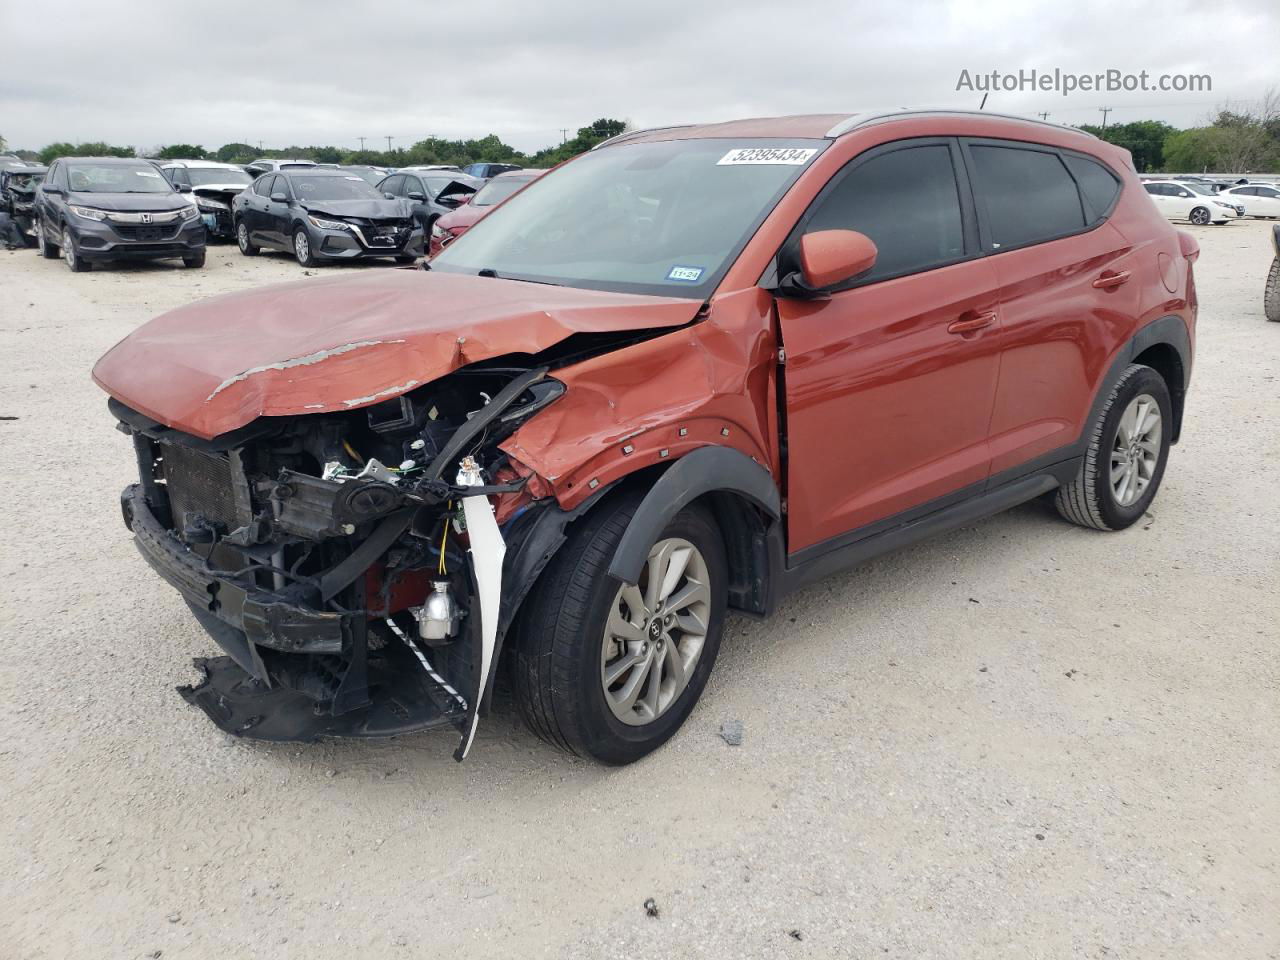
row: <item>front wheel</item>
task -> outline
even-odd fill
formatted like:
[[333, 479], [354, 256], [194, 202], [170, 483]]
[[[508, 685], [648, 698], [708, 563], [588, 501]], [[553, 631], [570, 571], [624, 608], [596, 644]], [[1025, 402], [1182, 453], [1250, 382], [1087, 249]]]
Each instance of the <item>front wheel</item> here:
[[418, 258], [413, 255], [399, 255], [395, 257], [395, 263], [405, 265], [414, 263]]
[[192, 256], [181, 258], [185, 268], [200, 268], [204, 267], [206, 260], [206, 251], [202, 249], [199, 253]]
[[76, 250], [74, 240], [69, 230], [64, 227], [61, 244], [63, 257], [69, 269], [73, 272], [88, 272], [91, 268], [91, 264], [83, 259]]
[[312, 267], [317, 263], [312, 250], [308, 233], [303, 227], [298, 227], [295, 231], [293, 237], [293, 246], [296, 258], [299, 264], [305, 267]]
[[261, 249], [252, 243], [247, 225], [243, 220], [239, 220], [236, 225], [236, 235], [237, 243], [241, 253], [246, 256], [257, 256]]
[[640, 759], [666, 742], [684, 722], [704, 689], [718, 651], [725, 617], [728, 568], [722, 538], [710, 514], [696, 505], [679, 512], [653, 542], [638, 585], [621, 585], [606, 572], [638, 504], [638, 496], [605, 501], [577, 527], [544, 574], [518, 624], [512, 670], [515, 699], [528, 726], [544, 740], [563, 749], [610, 764], [625, 764]]
[[1210, 211], [1205, 207], [1196, 207], [1190, 212], [1189, 221], [1193, 224], [1201, 226], [1206, 225], [1210, 222], [1211, 216]]
[[1122, 373], [1091, 429], [1089, 446], [1075, 480], [1058, 489], [1055, 504], [1061, 516], [1075, 523], [1098, 530], [1122, 530], [1133, 524], [1147, 511], [1159, 488], [1168, 459], [1173, 421], [1170, 395], [1164, 379], [1152, 368], [1134, 363]]

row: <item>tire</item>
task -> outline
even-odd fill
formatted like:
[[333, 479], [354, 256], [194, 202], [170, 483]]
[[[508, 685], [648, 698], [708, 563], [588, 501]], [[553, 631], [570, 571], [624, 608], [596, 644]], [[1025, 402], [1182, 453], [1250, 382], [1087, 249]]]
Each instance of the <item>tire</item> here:
[[1267, 320], [1271, 322], [1280, 323], [1280, 256], [1273, 260], [1266, 283], [1264, 293], [1264, 313]]
[[205, 266], [207, 251], [202, 249], [197, 255], [181, 258], [185, 268], [201, 268]]
[[242, 219], [236, 221], [236, 240], [241, 253], [246, 256], [256, 256], [260, 253], [260, 248], [251, 242], [249, 232], [247, 226]]
[[[1172, 406], [1168, 387], [1163, 378], [1152, 368], [1132, 363], [1116, 383], [1096, 420], [1090, 427], [1090, 442], [1079, 472], [1074, 480], [1058, 490], [1054, 505], [1064, 518], [1076, 524], [1098, 530], [1117, 531], [1129, 527], [1145, 513], [1158, 491], [1167, 463], [1173, 425]], [[1134, 414], [1140, 415], [1144, 423], [1150, 423], [1151, 401], [1159, 413], [1158, 438], [1141, 429], [1137, 438], [1125, 438], [1121, 431], [1131, 432]], [[1125, 486], [1124, 474], [1130, 469], [1130, 486]], [[1120, 479], [1113, 483], [1116, 474], [1120, 472]], [[1139, 443], [1145, 434], [1147, 443]]]
[[1193, 209], [1188, 218], [1191, 223], [1200, 226], [1207, 225], [1211, 219], [1211, 214], [1208, 208], [1199, 206]]
[[91, 264], [79, 255], [69, 230], [64, 227], [61, 246], [63, 258], [71, 272], [88, 272], [91, 268]]
[[309, 236], [305, 228], [298, 226], [293, 233], [293, 249], [295, 257], [300, 265], [304, 267], [316, 267], [317, 261], [311, 247]]
[[418, 258], [413, 255], [403, 255], [395, 257], [395, 263], [405, 265], [414, 263]]
[[60, 257], [61, 252], [58, 246], [57, 246], [46, 241], [46, 232], [42, 223], [37, 234], [37, 247], [41, 256], [46, 259], [56, 259]]
[[[705, 686], [717, 655], [725, 617], [728, 568], [723, 540], [709, 512], [695, 505], [680, 512], [661, 534], [654, 547], [675, 544], [688, 561], [671, 599], [705, 579], [705, 601], [681, 609], [706, 628], [698, 644], [697, 631], [681, 633], [679, 620], [663, 634], [662, 624], [639, 627], [649, 619], [628, 608], [625, 596], [642, 599], [653, 564], [652, 556], [639, 587], [624, 588], [606, 573], [617, 546], [638, 505], [640, 495], [625, 495], [605, 501], [571, 529], [570, 537], [544, 573], [517, 624], [511, 671], [513, 695], [527, 726], [542, 739], [559, 748], [615, 766], [636, 761], [665, 743], [686, 720]], [[636, 664], [615, 678], [611, 692], [606, 692], [605, 666], [626, 668], [625, 660]], [[605, 635], [613, 623], [625, 624], [633, 639], [613, 641]], [[661, 665], [655, 689], [645, 668], [655, 660]], [[638, 689], [633, 708], [623, 704], [629, 683]], [[686, 668], [673, 672], [665, 659], [674, 653]], [[655, 718], [650, 716], [646, 701], [659, 703]], [[680, 675], [688, 679], [682, 690], [678, 686]]]

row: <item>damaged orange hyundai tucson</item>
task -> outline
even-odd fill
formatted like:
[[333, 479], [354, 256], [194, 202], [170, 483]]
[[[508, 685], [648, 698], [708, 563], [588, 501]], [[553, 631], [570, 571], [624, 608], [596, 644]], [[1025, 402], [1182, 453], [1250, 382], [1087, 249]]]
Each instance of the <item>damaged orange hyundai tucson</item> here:
[[226, 732], [268, 740], [391, 735], [438, 726], [455, 728], [462, 760], [503, 671], [527, 724], [548, 742], [607, 763], [629, 763], [661, 745], [683, 724], [709, 679], [729, 612], [767, 616], [788, 591], [876, 554], [1046, 494], [1069, 521], [1105, 531], [1129, 527], [1152, 503], [1179, 431], [1192, 362], [1197, 244], [1157, 213], [1124, 151], [1071, 128], [985, 114], [904, 112], [767, 119], [626, 133], [549, 173], [486, 217], [423, 269], [381, 271], [279, 285], [202, 301], [153, 319], [104, 355], [93, 374], [136, 452], [139, 481], [123, 491], [123, 516], [146, 560], [179, 594], [226, 655], [201, 661], [203, 681], [180, 691]]

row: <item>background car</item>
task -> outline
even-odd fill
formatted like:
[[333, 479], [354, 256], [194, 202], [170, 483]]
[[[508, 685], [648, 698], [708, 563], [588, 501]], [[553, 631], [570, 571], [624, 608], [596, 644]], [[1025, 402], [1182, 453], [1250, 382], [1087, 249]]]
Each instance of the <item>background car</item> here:
[[439, 217], [432, 225], [428, 238], [428, 256], [434, 256], [445, 245], [460, 235], [499, 204], [531, 182], [545, 173], [546, 169], [527, 169], [521, 168], [511, 172], [501, 173], [491, 179], [465, 202], [450, 212]]
[[244, 256], [256, 255], [262, 247], [291, 251], [302, 266], [312, 266], [324, 261], [394, 257], [397, 262], [408, 263], [424, 253], [424, 235], [413, 219], [408, 202], [388, 199], [362, 178], [344, 171], [316, 167], [265, 174], [233, 200], [233, 216], [238, 244]]
[[461, 172], [482, 179], [488, 179], [506, 173], [522, 169], [521, 165], [509, 163], [472, 163], [461, 168]]
[[0, 164], [0, 210], [9, 215], [28, 244], [34, 243], [36, 239], [35, 201], [36, 191], [49, 169], [41, 165], [24, 164], [20, 160], [18, 164], [8, 163]]
[[359, 176], [371, 185], [375, 186], [389, 175], [392, 171], [388, 168], [366, 165], [345, 165], [337, 167], [342, 171]]
[[243, 168], [250, 174], [255, 177], [267, 172], [275, 172], [287, 169], [299, 169], [316, 167], [317, 165], [314, 161], [300, 158], [292, 159], [262, 158], [252, 162]]
[[43, 257], [53, 259], [61, 254], [72, 272], [88, 271], [94, 262], [124, 259], [181, 259], [186, 267], [202, 267], [206, 258], [206, 232], [195, 203], [181, 191], [191, 188], [175, 188], [149, 161], [133, 158], [57, 158], [37, 191], [37, 241]]
[[189, 187], [210, 238], [231, 239], [234, 235], [231, 213], [231, 204], [234, 197], [252, 183], [253, 178], [238, 166], [202, 160], [170, 161], [161, 165], [161, 170], [169, 181], [177, 187]]
[[1244, 206], [1244, 215], [1259, 218], [1280, 218], [1280, 188], [1270, 185], [1248, 184], [1250, 185], [1232, 187], [1222, 192], [1221, 198], [1240, 203]]
[[1209, 189], [1191, 181], [1161, 180], [1162, 181], [1144, 181], [1143, 186], [1154, 202], [1158, 210], [1169, 220], [1187, 220], [1194, 224], [1201, 225], [1210, 223], [1221, 224], [1238, 216], [1236, 205], [1216, 199], [1209, 193], [1200, 193]]
[[411, 168], [403, 168], [377, 185], [379, 190], [394, 197], [403, 198], [410, 202], [414, 218], [424, 231], [424, 235], [429, 235], [434, 223], [439, 217], [451, 212], [465, 202], [486, 182], [462, 173], [445, 170], [415, 170]]

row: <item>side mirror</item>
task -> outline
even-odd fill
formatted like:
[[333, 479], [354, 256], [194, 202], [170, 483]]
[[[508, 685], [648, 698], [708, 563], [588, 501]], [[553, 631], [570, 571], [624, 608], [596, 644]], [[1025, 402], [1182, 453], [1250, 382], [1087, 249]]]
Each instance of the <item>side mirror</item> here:
[[270, 201], [277, 203], [288, 203], [288, 198], [286, 194], [282, 192], [275, 192], [270, 195]]
[[65, 192], [60, 188], [53, 185], [41, 184], [41, 190], [47, 195], [62, 196]]
[[192, 187], [188, 184], [177, 184], [176, 188], [179, 193], [188, 194], [192, 192]]
[[385, 199], [392, 200], [396, 199], [396, 195], [393, 193], [388, 191], [384, 191], [383, 195]]
[[826, 289], [866, 273], [876, 264], [878, 252], [874, 242], [864, 234], [853, 230], [835, 229], [804, 234], [800, 239], [798, 253], [798, 269], [783, 278], [779, 288], [782, 293], [802, 297], [816, 295]]
[[425, 195], [419, 191], [412, 191], [407, 194], [409, 199], [420, 202], [425, 201]]

